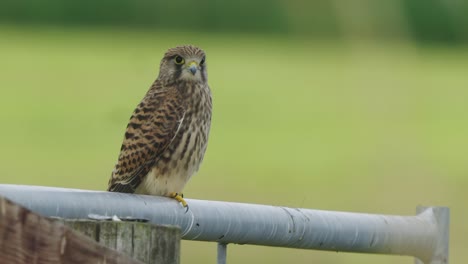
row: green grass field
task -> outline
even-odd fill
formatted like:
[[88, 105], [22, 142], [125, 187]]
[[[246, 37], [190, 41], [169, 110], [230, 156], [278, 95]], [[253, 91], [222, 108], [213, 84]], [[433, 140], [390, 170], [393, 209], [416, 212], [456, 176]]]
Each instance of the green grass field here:
[[[120, 148], [124, 130], [131, 112], [157, 76], [159, 61], [167, 48], [180, 44], [192, 43], [205, 48], [214, 102], [213, 125], [208, 149], [202, 168], [186, 187], [185, 195], [190, 198], [245, 202], [331, 210], [413, 215], [417, 204], [451, 206], [451, 263], [462, 263], [467, 260], [468, 202], [468, 49], [441, 47], [418, 47], [411, 44], [395, 44], [348, 42], [340, 44], [248, 35], [221, 35], [119, 31], [115, 30], [35, 29], [0, 27], [0, 121], [2, 125], [0, 155], [0, 183], [45, 185], [100, 190], [104, 190]], [[228, 263], [408, 263], [413, 263], [413, 258], [325, 252], [241, 245], [231, 245], [228, 252]], [[182, 263], [215, 263], [216, 243], [183, 242]]]

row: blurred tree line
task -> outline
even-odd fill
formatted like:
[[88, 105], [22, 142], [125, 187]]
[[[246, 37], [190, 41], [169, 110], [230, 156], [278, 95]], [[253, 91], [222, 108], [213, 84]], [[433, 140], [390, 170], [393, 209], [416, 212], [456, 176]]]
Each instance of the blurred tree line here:
[[453, 0], [356, 0], [352, 1], [340, 0], [318, 1], [296, 0], [241, 0], [229, 1], [207, 0], [41, 0], [1, 0], [0, 5], [0, 23], [7, 24], [38, 25], [114, 26], [119, 27], [170, 30], [217, 32], [241, 32], [287, 34], [316, 38], [375, 38], [392, 39], [405, 38], [422, 42], [465, 43], [468, 39], [468, 2]]

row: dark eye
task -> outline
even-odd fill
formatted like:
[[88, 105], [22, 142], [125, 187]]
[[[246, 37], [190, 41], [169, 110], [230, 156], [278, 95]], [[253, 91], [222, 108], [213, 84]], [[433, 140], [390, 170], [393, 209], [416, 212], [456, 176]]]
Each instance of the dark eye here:
[[203, 66], [205, 62], [205, 58], [204, 56], [200, 63], [200, 66]]
[[179, 65], [184, 63], [185, 61], [181, 56], [177, 55], [174, 59], [175, 63]]

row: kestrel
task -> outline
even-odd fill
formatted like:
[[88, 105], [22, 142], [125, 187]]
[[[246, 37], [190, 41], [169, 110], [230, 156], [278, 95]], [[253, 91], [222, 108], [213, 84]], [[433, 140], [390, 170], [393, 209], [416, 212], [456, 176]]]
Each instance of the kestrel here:
[[174, 47], [168, 50], [161, 61], [160, 66], [159, 76], [134, 111], [127, 126], [119, 157], [108, 184], [108, 191], [154, 195], [174, 198], [180, 202], [188, 209], [181, 192], [188, 181], [198, 170], [203, 159], [207, 144], [210, 129], [212, 106], [211, 92], [207, 82], [207, 69], [205, 53], [202, 49], [191, 45]]

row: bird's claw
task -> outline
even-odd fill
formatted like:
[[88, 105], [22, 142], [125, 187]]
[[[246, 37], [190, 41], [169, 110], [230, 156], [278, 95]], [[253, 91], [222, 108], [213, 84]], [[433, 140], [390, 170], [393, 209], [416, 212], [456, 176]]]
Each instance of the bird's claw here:
[[189, 208], [189, 207], [187, 203], [184, 199], [183, 196], [183, 194], [179, 194], [179, 193], [174, 192], [170, 194], [170, 197], [176, 200], [183, 205], [186, 209], [186, 213], [188, 212]]

